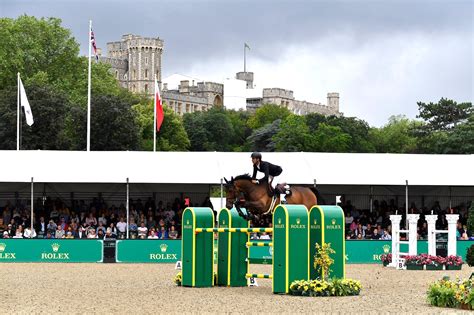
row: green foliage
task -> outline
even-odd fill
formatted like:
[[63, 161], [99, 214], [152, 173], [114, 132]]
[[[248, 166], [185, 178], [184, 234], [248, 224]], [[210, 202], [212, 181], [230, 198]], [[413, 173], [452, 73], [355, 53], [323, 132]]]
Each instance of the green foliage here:
[[293, 281], [290, 285], [290, 289], [289, 293], [292, 295], [303, 296], [315, 297], [322, 296], [350, 296], [359, 295], [362, 288], [360, 281], [349, 279], [336, 279], [324, 280], [316, 279], [314, 280], [301, 280]]
[[277, 151], [295, 152], [308, 150], [308, 148], [310, 145], [311, 137], [309, 133], [309, 129], [305, 122], [304, 116], [299, 116], [290, 114], [281, 122], [280, 129], [277, 134], [272, 137], [272, 139], [275, 143]]
[[314, 151], [327, 152], [348, 152], [350, 145], [351, 137], [340, 128], [336, 126], [331, 126], [323, 123], [318, 126], [318, 128], [313, 136], [314, 140], [314, 147], [317, 149]]
[[370, 131], [370, 138], [377, 152], [382, 153], [417, 153], [417, 140], [413, 133], [413, 131], [416, 127], [422, 125], [418, 122], [409, 120], [404, 116], [390, 116], [388, 124], [387, 124], [381, 128], [372, 128]]
[[441, 280], [437, 281], [429, 286], [427, 297], [428, 302], [433, 306], [455, 308], [474, 309], [474, 292], [473, 288], [474, 284], [474, 279], [469, 279], [453, 281], [449, 281], [449, 277], [445, 277]]
[[452, 100], [441, 98], [438, 103], [428, 103], [418, 102], [419, 114], [417, 117], [421, 118], [427, 122], [425, 128], [432, 131], [449, 130], [466, 120], [470, 114], [474, 113], [472, 103], [458, 103]]
[[317, 243], [315, 244], [316, 252], [313, 264], [315, 268], [321, 276], [322, 279], [327, 280], [330, 276], [331, 269], [330, 268], [334, 261], [330, 256], [336, 252], [331, 248], [331, 243], [323, 243], [322, 246]]
[[[466, 262], [470, 267], [474, 267], [474, 245], [471, 245], [468, 249], [466, 253]], [[472, 211], [472, 206], [471, 209]], [[471, 211], [470, 214], [472, 213]]]
[[274, 152], [276, 148], [276, 145], [273, 139], [273, 137], [277, 134], [280, 129], [281, 120], [277, 118], [273, 123], [265, 125], [265, 126], [255, 130], [252, 133], [247, 139], [249, 151], [255, 151]]
[[253, 130], [261, 128], [268, 124], [272, 123], [278, 119], [284, 120], [288, 116], [290, 115], [290, 111], [286, 108], [273, 104], [265, 104], [256, 110], [255, 114], [249, 118], [248, 122], [248, 126]]
[[[165, 104], [163, 105], [164, 115], [164, 120], [159, 132], [157, 132], [156, 139], [156, 151], [187, 151], [191, 145], [187, 134], [184, 128], [183, 122], [180, 116], [174, 113], [174, 111]], [[143, 101], [139, 104], [132, 106], [133, 109], [136, 114], [139, 128], [141, 147], [142, 150], [149, 151], [153, 151], [154, 118], [154, 100], [141, 100]]]

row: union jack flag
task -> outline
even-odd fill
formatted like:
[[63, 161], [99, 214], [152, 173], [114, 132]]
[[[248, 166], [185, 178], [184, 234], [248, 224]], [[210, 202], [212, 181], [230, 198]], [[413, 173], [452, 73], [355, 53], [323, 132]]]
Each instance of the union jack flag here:
[[93, 31], [91, 27], [90, 32], [90, 38], [94, 53], [96, 60], [97, 63], [99, 59], [99, 57], [97, 51], [95, 36]]

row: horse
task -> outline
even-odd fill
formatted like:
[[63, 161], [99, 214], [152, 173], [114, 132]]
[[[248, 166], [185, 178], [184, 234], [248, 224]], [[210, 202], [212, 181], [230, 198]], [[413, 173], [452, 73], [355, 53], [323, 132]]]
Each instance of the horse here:
[[[271, 188], [268, 182], [262, 182], [258, 184], [252, 183], [252, 178], [249, 174], [245, 174], [234, 177], [229, 181], [225, 178], [226, 200], [226, 208], [231, 209], [234, 205], [241, 216], [248, 220], [252, 217], [259, 216], [272, 212], [277, 205], [280, 204], [280, 197], [278, 192], [275, 192], [276, 196], [276, 200], [272, 204], [273, 198], [269, 194]], [[317, 205], [318, 199], [322, 199], [319, 193], [314, 187], [292, 186], [290, 189], [291, 193], [285, 197], [288, 204], [304, 204], [309, 210], [312, 206]], [[247, 216], [241, 211], [240, 206], [248, 210]]]

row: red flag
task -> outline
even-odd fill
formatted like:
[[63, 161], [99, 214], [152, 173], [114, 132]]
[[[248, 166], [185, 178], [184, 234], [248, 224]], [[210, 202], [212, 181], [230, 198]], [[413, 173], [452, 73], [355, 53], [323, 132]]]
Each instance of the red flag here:
[[159, 131], [164, 119], [164, 114], [162, 105], [161, 100], [160, 92], [159, 91], [159, 87], [156, 78], [155, 79], [155, 105], [156, 125], [156, 130]]

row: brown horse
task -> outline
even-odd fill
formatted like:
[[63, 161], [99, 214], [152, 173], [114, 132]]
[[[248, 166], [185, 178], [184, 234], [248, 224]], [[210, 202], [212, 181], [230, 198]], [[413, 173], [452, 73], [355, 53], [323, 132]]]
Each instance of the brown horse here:
[[[271, 213], [280, 202], [279, 194], [277, 192], [277, 198], [272, 208], [272, 202], [273, 198], [269, 195], [270, 187], [269, 183], [265, 182], [257, 184], [252, 183], [252, 177], [248, 174], [240, 175], [234, 178], [232, 177], [230, 181], [224, 178], [226, 183], [225, 185], [226, 191], [226, 208], [230, 209], [235, 205], [240, 215], [247, 219], [251, 216], [260, 216], [264, 214]], [[291, 194], [285, 197], [288, 204], [304, 204], [308, 209], [317, 204], [319, 193], [315, 188], [311, 188], [300, 186], [293, 186], [290, 188]], [[239, 208], [243, 207], [249, 212], [249, 216], [246, 216]]]

